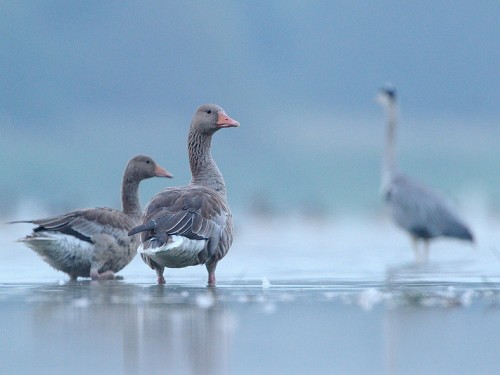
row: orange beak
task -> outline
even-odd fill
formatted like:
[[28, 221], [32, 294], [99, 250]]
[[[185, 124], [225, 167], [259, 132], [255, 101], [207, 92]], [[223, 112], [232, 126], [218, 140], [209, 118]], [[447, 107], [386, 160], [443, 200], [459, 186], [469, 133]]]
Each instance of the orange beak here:
[[227, 116], [225, 112], [221, 111], [219, 112], [218, 113], [218, 117], [217, 124], [219, 128], [237, 127], [240, 125], [238, 121], [234, 120], [228, 116]]
[[173, 176], [172, 174], [158, 165], [156, 165], [155, 170], [155, 175], [158, 177], [163, 177], [172, 178]]

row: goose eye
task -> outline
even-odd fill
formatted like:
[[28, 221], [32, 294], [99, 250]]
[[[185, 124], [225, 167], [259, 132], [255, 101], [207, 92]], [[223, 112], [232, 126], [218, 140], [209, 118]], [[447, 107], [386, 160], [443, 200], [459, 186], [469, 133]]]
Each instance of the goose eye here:
[[213, 112], [210, 110], [208, 110], [207, 113], [210, 114]]
[[150, 164], [150, 160], [147, 160], [146, 163], [149, 164]]

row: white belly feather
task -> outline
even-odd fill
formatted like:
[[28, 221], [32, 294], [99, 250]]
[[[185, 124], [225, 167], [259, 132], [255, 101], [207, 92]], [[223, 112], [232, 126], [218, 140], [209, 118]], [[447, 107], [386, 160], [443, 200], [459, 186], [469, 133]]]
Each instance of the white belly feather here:
[[65, 271], [68, 268], [81, 266], [81, 264], [90, 264], [92, 257], [93, 244], [79, 239], [73, 236], [59, 233], [50, 232], [38, 232], [31, 236], [18, 240], [25, 243], [36, 252], [40, 255], [50, 264], [57, 269]]
[[169, 238], [169, 242], [159, 247], [156, 247], [144, 249], [143, 244], [140, 245], [137, 251], [141, 254], [145, 254], [159, 264], [166, 267], [173, 268], [180, 268], [199, 264], [198, 255], [206, 246], [206, 240], [194, 240], [178, 235], [174, 235]]

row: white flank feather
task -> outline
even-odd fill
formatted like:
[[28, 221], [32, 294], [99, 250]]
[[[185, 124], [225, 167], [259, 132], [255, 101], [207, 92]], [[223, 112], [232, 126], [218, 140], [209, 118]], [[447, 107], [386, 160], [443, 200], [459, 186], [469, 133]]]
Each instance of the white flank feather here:
[[142, 243], [138, 249], [138, 253], [146, 255], [160, 264], [164, 264], [166, 267], [173, 268], [180, 268], [199, 264], [198, 255], [206, 246], [206, 240], [194, 240], [178, 235], [172, 235], [169, 242], [159, 247], [144, 249]]

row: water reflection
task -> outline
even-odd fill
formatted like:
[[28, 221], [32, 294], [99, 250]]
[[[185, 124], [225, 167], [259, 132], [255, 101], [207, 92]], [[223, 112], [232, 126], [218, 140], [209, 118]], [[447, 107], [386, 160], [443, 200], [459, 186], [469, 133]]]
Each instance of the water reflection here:
[[125, 374], [153, 373], [159, 369], [171, 370], [175, 373], [196, 374], [223, 374], [228, 373], [229, 360], [229, 353], [233, 331], [233, 319], [231, 314], [217, 298], [217, 293], [215, 289], [199, 290], [192, 292], [172, 292], [162, 287], [154, 286], [146, 290], [146, 295], [153, 296], [158, 300], [154, 302], [150, 301], [146, 306], [142, 305], [136, 306], [131, 321], [131, 325], [126, 331], [127, 337], [124, 342], [125, 364]]
[[[22, 364], [28, 372], [37, 373], [38, 364], [43, 363], [44, 373], [86, 373], [90, 371], [129, 374], [147, 374], [165, 373], [188, 374], [228, 374], [229, 354], [234, 327], [234, 319], [223, 303], [218, 299], [217, 290], [201, 288], [171, 288], [160, 286], [145, 287], [133, 285], [88, 282], [76, 285], [50, 286], [31, 289], [22, 296], [23, 304], [27, 302], [35, 308], [20, 309], [10, 318], [23, 327], [15, 335], [22, 338], [24, 349], [36, 357]], [[20, 370], [16, 367], [8, 370]]]
[[[312, 372], [316, 374], [348, 373], [363, 374], [392, 374], [407, 373], [406, 368], [414, 369], [415, 373], [434, 373], [432, 366], [440, 373], [491, 373], [497, 367], [499, 340], [496, 328], [500, 323], [499, 307], [500, 283], [484, 285], [460, 283], [445, 284], [422, 280], [408, 282], [395, 277], [386, 283], [327, 279], [303, 280], [258, 280], [221, 285], [214, 290], [189, 284], [146, 285], [140, 282], [134, 284], [123, 282], [86, 282], [36, 285], [8, 284], [0, 285], [0, 374], [208, 374], [250, 374], [271, 373], [302, 374]], [[456, 358], [467, 359], [468, 365], [456, 364]], [[400, 275], [410, 271], [401, 269]]]

